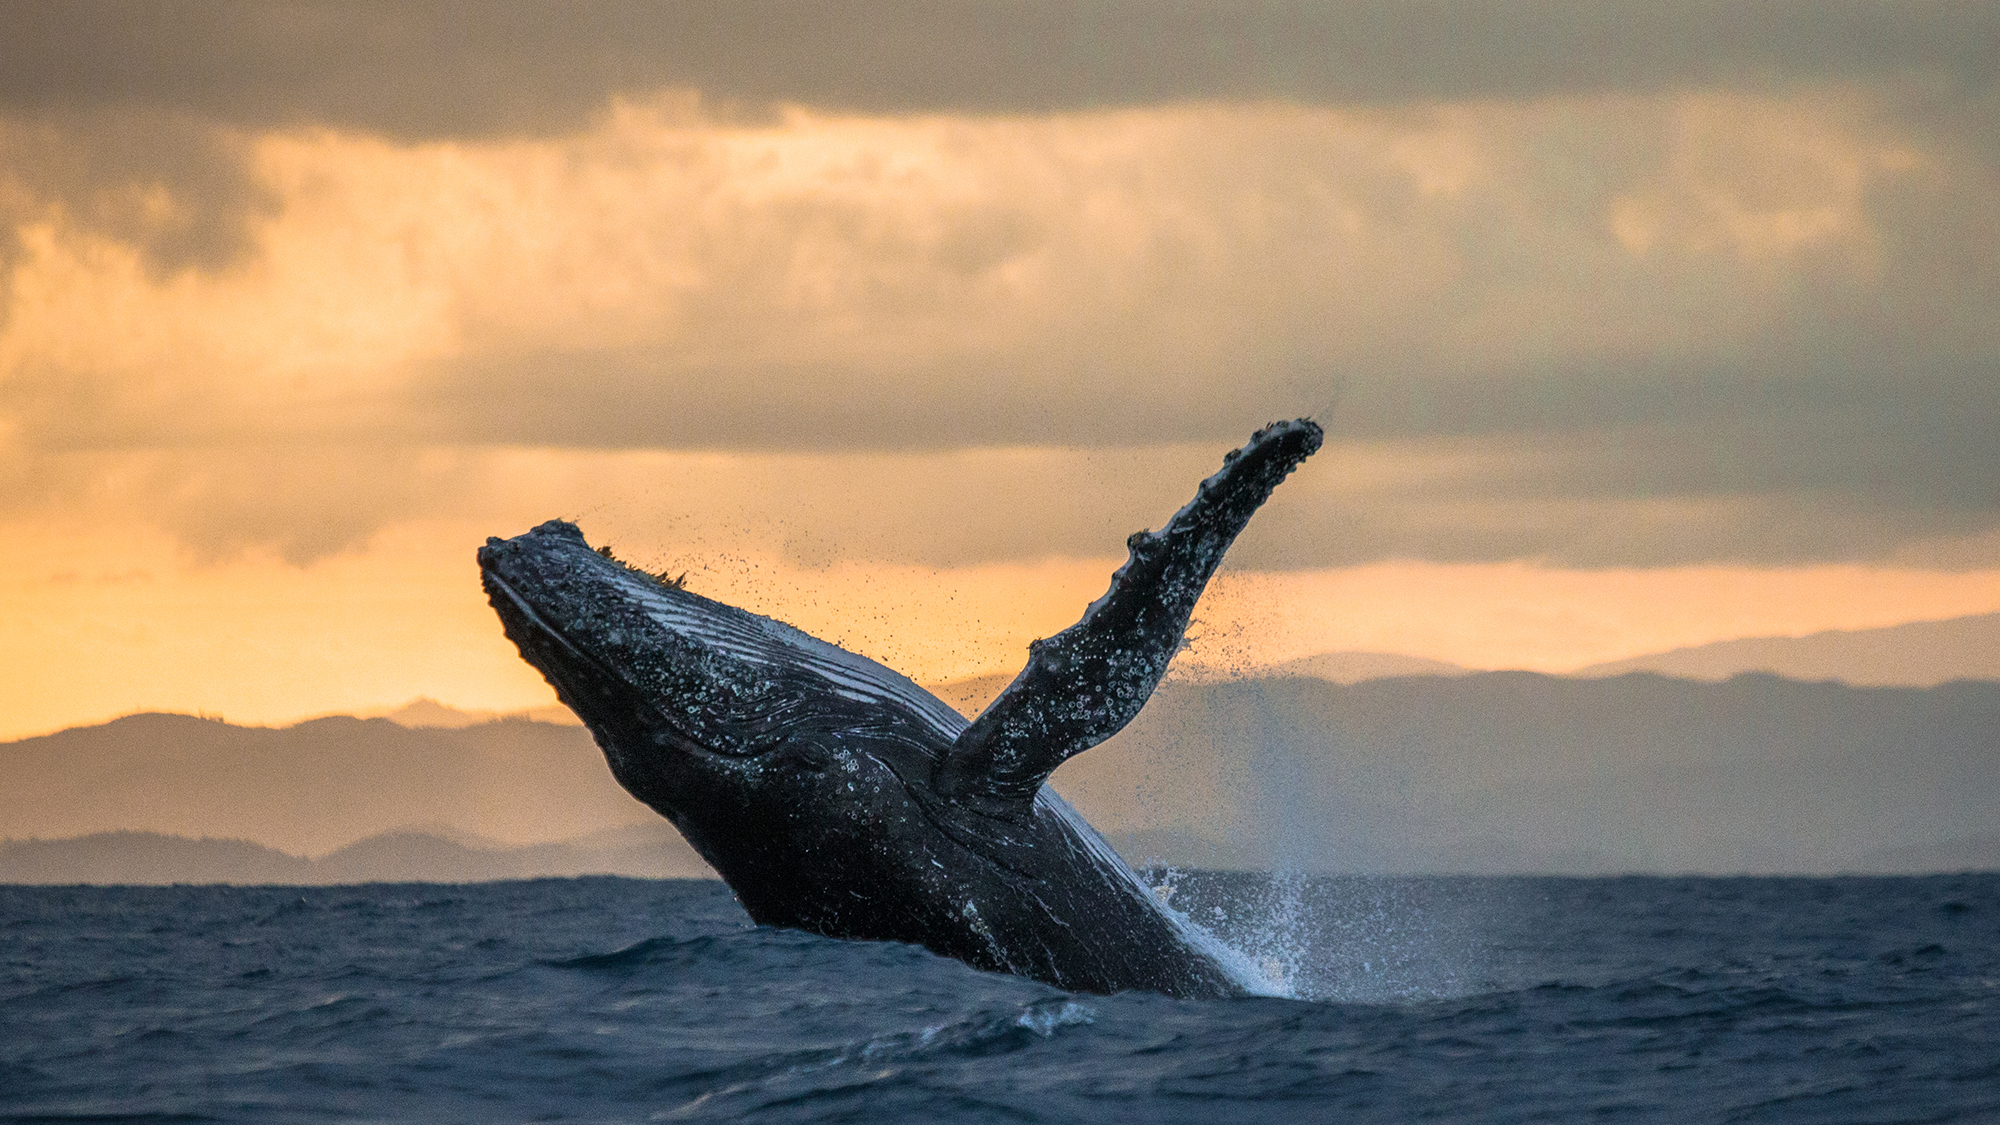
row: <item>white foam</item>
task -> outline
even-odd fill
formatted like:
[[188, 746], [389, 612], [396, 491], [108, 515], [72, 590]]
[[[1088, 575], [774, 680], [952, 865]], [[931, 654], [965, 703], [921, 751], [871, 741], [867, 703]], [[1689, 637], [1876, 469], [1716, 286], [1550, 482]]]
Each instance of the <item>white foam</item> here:
[[1255, 959], [1225, 942], [1197, 922], [1161, 900], [1100, 834], [1053, 789], [1045, 785], [1035, 798], [1038, 808], [1065, 821], [1099, 863], [1125, 880], [1131, 892], [1153, 904], [1165, 915], [1185, 942], [1216, 960], [1244, 990], [1254, 995], [1289, 998], [1294, 995], [1286, 981], [1267, 975]]

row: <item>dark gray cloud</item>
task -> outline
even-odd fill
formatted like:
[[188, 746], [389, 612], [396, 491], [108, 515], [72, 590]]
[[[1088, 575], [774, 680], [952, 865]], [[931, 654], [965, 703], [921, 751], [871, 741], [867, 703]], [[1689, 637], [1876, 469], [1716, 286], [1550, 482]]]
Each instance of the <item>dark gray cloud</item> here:
[[695, 87], [718, 105], [749, 109], [790, 102], [873, 112], [1031, 112], [1190, 100], [1280, 99], [1342, 104], [1502, 98], [1700, 86], [1922, 78], [1939, 105], [1991, 87], [2000, 67], [2000, 6], [1986, 0], [1679, 0], [1347, 0], [1338, 3], [1117, 0], [1078, 3], [921, 0], [800, 4], [779, 0], [738, 0], [729, 4], [452, 2], [289, 4], [221, 0], [133, 5], [110, 1], [0, 6], [0, 112], [146, 106], [250, 126], [325, 124], [409, 138], [568, 129], [616, 92]]
[[[1348, 0], [1338, 3], [1121, 0], [1081, 3], [910, 0], [906, 2], [665, 4], [629, 0], [571, 3], [265, 3], [254, 0], [184, 0], [135, 6], [112, 0], [0, 4], [0, 178], [17, 180], [0, 213], [55, 204], [72, 220], [135, 243], [156, 273], [238, 261], [261, 200], [229, 130], [318, 125], [374, 131], [405, 140], [561, 133], [581, 126], [613, 96], [676, 88], [700, 90], [708, 113], [761, 115], [786, 102], [862, 112], [1041, 112], [1199, 100], [1291, 100], [1305, 103], [1368, 105], [1843, 82], [1888, 88], [1912, 128], [1951, 135], [2000, 161], [2000, 3], [1993, 0], [1679, 0]], [[153, 187], [170, 192], [176, 212], [164, 221], [141, 205]], [[11, 230], [0, 238], [0, 267], [14, 259]]]
[[[208, 119], [142, 105], [125, 111], [103, 107], [72, 111], [46, 111], [0, 122], [0, 298], [5, 296], [14, 264], [22, 257], [22, 226], [39, 221], [51, 221], [93, 231], [135, 249], [148, 272], [158, 278], [186, 269], [213, 270], [241, 260], [251, 249], [251, 226], [276, 203], [249, 171], [240, 135]], [[0, 322], [7, 306], [0, 300]]]
[[234, 258], [246, 248], [245, 218], [274, 203], [247, 175], [237, 138], [207, 122], [151, 111], [122, 114], [54, 114], [12, 123], [0, 122], [0, 175], [17, 190], [16, 213], [30, 201], [59, 204], [69, 217], [139, 249], [147, 261], [167, 271], [188, 267], [213, 267]]

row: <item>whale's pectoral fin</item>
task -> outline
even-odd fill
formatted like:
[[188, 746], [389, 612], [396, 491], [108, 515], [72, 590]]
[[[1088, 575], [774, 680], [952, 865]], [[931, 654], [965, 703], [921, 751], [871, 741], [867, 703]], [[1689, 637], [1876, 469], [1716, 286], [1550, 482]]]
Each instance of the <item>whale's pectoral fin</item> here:
[[1161, 678], [1180, 643], [1195, 604], [1231, 542], [1280, 481], [1321, 445], [1322, 431], [1316, 423], [1303, 419], [1270, 425], [1226, 458], [1222, 469], [1202, 483], [1195, 497], [1158, 532], [1138, 532], [1127, 541], [1131, 557], [1114, 575], [1108, 592], [1089, 607], [1080, 621], [1054, 637], [1031, 644], [1029, 662], [1008, 688], [957, 738], [939, 773], [939, 791], [950, 799], [996, 816], [1025, 815], [1044, 781], [1064, 761], [1115, 734], [1136, 715]]

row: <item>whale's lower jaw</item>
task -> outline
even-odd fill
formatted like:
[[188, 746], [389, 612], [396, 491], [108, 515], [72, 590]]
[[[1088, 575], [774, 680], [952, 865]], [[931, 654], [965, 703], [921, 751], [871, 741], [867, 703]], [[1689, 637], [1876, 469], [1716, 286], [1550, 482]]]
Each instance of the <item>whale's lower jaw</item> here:
[[1013, 973], [1081, 992], [1148, 990], [1193, 999], [1273, 992], [1243, 959], [1164, 906], [1094, 830], [1044, 784], [1060, 761], [1105, 739], [1129, 721], [1159, 678], [1221, 553], [1279, 480], [1318, 446], [1319, 428], [1303, 421], [1269, 426], [1236, 452], [1161, 531], [1132, 537], [1132, 558], [1077, 625], [1034, 647], [1022, 675], [971, 725], [903, 675], [793, 629], [636, 572], [591, 549], [575, 526], [554, 520], [512, 540], [492, 539], [478, 554], [486, 591], [509, 636], [591, 729], [621, 786], [674, 823], [733, 889], [753, 920], [839, 937], [915, 943], [987, 970]]

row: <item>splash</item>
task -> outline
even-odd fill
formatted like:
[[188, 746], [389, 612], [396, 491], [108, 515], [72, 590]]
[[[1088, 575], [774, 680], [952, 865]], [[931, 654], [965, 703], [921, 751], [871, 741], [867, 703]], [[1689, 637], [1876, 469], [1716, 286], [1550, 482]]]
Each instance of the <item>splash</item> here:
[[1206, 912], [1198, 915], [1172, 905], [1185, 877], [1214, 874], [1187, 872], [1175, 867], [1165, 867], [1140, 876], [1150, 887], [1162, 910], [1192, 943], [1223, 964], [1236, 980], [1252, 995], [1282, 998], [1299, 998], [1292, 987], [1288, 973], [1272, 971], [1273, 964], [1239, 941], [1232, 941], [1226, 935], [1234, 931], [1230, 912], [1212, 903], [1206, 904]]
[[1264, 984], [1261, 994], [1311, 1001], [1366, 1003], [1402, 1003], [1466, 995], [1485, 989], [1490, 951], [1483, 935], [1494, 889], [1491, 881], [1436, 877], [1306, 875], [1297, 871], [1211, 872], [1162, 869], [1150, 873], [1150, 882], [1173, 903], [1172, 910], [1209, 933], [1231, 953], [1233, 965]]

